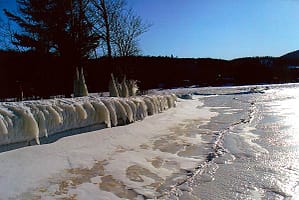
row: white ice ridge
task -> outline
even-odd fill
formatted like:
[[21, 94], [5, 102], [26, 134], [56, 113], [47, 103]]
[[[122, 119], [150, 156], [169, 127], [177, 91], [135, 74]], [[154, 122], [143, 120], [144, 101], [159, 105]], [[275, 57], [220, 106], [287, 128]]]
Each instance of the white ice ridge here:
[[35, 139], [37, 144], [40, 144], [39, 138], [53, 134], [65, 131], [92, 126], [100, 124], [104, 124], [108, 127], [123, 125], [144, 119], [146, 116], [155, 114], [176, 106], [176, 96], [172, 94], [166, 95], [150, 95], [126, 98], [106, 97], [98, 97], [92, 96], [67, 99], [40, 100], [36, 101], [14, 102], [6, 102], [0, 103], [0, 145], [28, 141]]

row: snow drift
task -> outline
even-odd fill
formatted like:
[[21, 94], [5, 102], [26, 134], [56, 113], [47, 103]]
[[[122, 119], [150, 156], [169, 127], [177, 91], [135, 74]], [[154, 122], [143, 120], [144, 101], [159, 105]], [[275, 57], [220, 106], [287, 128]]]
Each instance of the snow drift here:
[[19, 142], [28, 142], [35, 139], [36, 143], [40, 144], [39, 138], [66, 131], [85, 127], [94, 126], [100, 124], [104, 124], [108, 127], [133, 123], [134, 121], [143, 120], [146, 116], [155, 114], [176, 106], [176, 102], [177, 100], [175, 95], [149, 95], [144, 96], [125, 98], [116, 98], [98, 97], [92, 96], [67, 99], [62, 99], [46, 100], [4, 103], [0, 103], [0, 145], [9, 144]]

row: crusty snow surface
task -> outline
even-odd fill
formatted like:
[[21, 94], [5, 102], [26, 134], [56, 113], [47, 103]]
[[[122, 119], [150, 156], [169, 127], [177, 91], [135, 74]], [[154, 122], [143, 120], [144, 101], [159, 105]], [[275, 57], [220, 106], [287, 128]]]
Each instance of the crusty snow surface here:
[[[181, 172], [194, 169], [205, 157], [189, 155], [185, 152], [184, 156], [179, 156], [183, 153], [185, 147], [196, 147], [203, 139], [199, 136], [186, 135], [187, 129], [191, 122], [196, 120], [196, 124], [205, 124], [218, 113], [211, 112], [209, 107], [203, 107], [203, 103], [198, 99], [188, 100], [178, 99], [176, 108], [166, 109], [174, 106], [174, 95], [149, 96], [130, 100], [114, 99], [112, 103], [110, 98], [95, 99], [91, 97], [74, 100], [63, 100], [48, 101], [41, 105], [34, 102], [26, 102], [21, 105], [2, 104], [0, 109], [2, 121], [7, 118], [16, 119], [16, 116], [22, 118], [18, 123], [17, 130], [8, 129], [0, 136], [8, 138], [9, 134], [16, 135], [21, 132], [22, 137], [18, 137], [13, 141], [18, 141], [34, 139], [57, 132], [67, 130], [71, 127], [75, 128], [74, 118], [82, 120], [80, 127], [102, 122], [112, 127], [62, 138], [53, 143], [47, 144], [30, 146], [0, 153], [0, 199], [118, 199], [122, 198], [133, 199], [154, 198], [161, 195], [161, 187], [168, 181], [173, 182], [182, 180], [187, 177]], [[26, 120], [37, 125], [32, 128], [24, 124]], [[47, 115], [52, 115], [57, 117], [51, 121], [47, 120]], [[74, 113], [81, 113], [71, 117], [66, 113]], [[129, 107], [136, 110], [129, 114]], [[124, 126], [115, 126], [129, 123], [129, 122], [137, 121]], [[143, 117], [148, 114], [156, 114], [145, 118]], [[155, 104], [159, 99], [160, 107]], [[114, 109], [116, 116], [111, 115]], [[90, 113], [94, 113], [95, 116], [90, 117]], [[145, 107], [151, 110], [144, 111]], [[7, 143], [12, 142], [7, 138]], [[5, 127], [9, 127], [6, 122]], [[93, 107], [96, 111], [92, 112]]]

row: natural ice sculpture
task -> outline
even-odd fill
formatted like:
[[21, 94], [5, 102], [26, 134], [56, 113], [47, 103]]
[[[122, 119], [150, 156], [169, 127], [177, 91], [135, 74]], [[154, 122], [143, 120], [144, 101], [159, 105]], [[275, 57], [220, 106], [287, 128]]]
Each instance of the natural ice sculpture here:
[[78, 68], [76, 68], [76, 74], [74, 82], [74, 95], [75, 97], [88, 96], [88, 92], [87, 85], [86, 86], [84, 75], [83, 69], [82, 67], [79, 74]]
[[135, 80], [126, 80], [126, 76], [124, 76], [123, 81], [120, 83], [119, 83], [117, 78], [114, 78], [113, 74], [111, 74], [111, 78], [109, 82], [109, 89], [110, 97], [123, 97], [136, 96], [136, 92], [138, 91], [137, 81]]
[[118, 88], [117, 83], [114, 78], [113, 74], [111, 72], [111, 78], [109, 82], [109, 92], [111, 97], [119, 97], [119, 92]]
[[127, 124], [139, 120], [143, 120], [146, 116], [155, 114], [163, 111], [176, 105], [176, 95], [149, 95], [147, 96], [143, 96], [126, 98], [89, 96], [74, 98], [65, 98], [50, 100], [29, 101], [19, 102], [10, 102], [0, 103], [0, 145], [13, 143], [30, 141], [35, 139], [37, 144], [40, 143], [39, 138], [56, 134], [69, 130], [88, 127], [97, 125], [104, 124], [108, 127]]

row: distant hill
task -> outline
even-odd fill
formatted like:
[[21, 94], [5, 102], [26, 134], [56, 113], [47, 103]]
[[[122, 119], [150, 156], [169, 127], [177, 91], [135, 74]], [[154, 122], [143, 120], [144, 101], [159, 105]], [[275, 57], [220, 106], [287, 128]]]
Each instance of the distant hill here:
[[281, 58], [292, 59], [299, 59], [299, 50], [297, 50], [286, 54], [282, 56], [281, 57]]
[[[103, 91], [107, 91], [110, 75], [113, 72], [121, 81], [124, 74], [129, 79], [134, 79], [140, 81], [139, 86], [142, 91], [153, 88], [170, 88], [196, 85], [201, 86], [243, 85], [254, 84], [295, 82], [299, 82], [299, 50], [280, 57], [254, 57], [240, 58], [232, 60], [225, 60], [206, 58], [183, 58], [144, 56], [116, 57], [111, 60], [105, 57], [87, 60], [84, 63], [84, 69], [85, 79], [90, 93]], [[1, 69], [0, 88], [0, 99], [20, 96], [21, 94], [25, 97], [32, 98], [40, 97], [47, 98], [51, 96], [62, 95], [69, 97], [73, 90], [73, 82], [75, 75], [75, 71], [70, 64], [68, 60], [62, 60], [58, 55], [53, 55], [41, 56], [32, 52], [18, 52], [0, 51], [0, 65]]]

